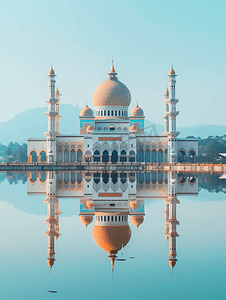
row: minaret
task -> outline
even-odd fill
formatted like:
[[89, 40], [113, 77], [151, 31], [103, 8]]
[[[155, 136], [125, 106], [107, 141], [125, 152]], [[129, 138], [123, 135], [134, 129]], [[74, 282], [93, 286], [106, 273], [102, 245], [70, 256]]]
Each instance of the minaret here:
[[55, 106], [56, 112], [59, 114], [56, 117], [56, 131], [58, 135], [62, 134], [60, 132], [60, 128], [59, 124], [60, 120], [62, 117], [61, 115], [60, 117], [60, 109], [59, 111], [60, 107], [59, 105], [60, 103], [60, 90], [59, 92], [58, 87], [55, 92], [55, 98], [59, 101], [57, 101]]
[[176, 109], [176, 104], [177, 104], [179, 100], [175, 98], [175, 94], [176, 76], [175, 72], [173, 68], [171, 68], [171, 69], [168, 76], [169, 76], [169, 81], [168, 79], [169, 86], [169, 90], [167, 89], [165, 93], [165, 117], [164, 115], [165, 123], [165, 133], [168, 137], [168, 149], [169, 161], [172, 162], [176, 162], [176, 154], [177, 150], [176, 143], [177, 136], [180, 134], [176, 130], [176, 117], [179, 113]]
[[62, 214], [59, 210], [59, 201], [56, 197], [56, 177], [54, 172], [48, 172], [47, 175], [47, 197], [45, 201], [43, 202], [48, 205], [48, 209], [47, 220], [45, 221], [48, 227], [47, 231], [44, 235], [48, 236], [48, 249], [47, 253], [48, 257], [47, 261], [50, 268], [51, 270], [55, 261], [55, 238], [59, 238], [59, 214]]
[[47, 163], [57, 162], [56, 161], [56, 136], [58, 133], [56, 127], [56, 121], [58, 114], [56, 110], [56, 104], [58, 103], [58, 99], [56, 99], [55, 94], [55, 82], [56, 84], [55, 78], [56, 76], [54, 71], [52, 67], [51, 68], [48, 74], [49, 80], [48, 79], [49, 85], [49, 99], [45, 100], [48, 104], [48, 112], [47, 110], [46, 114], [48, 117], [48, 130], [45, 134], [47, 138]]
[[166, 225], [168, 225], [168, 231], [167, 236], [169, 239], [169, 263], [173, 272], [173, 269], [176, 264], [177, 260], [176, 243], [176, 239], [179, 235], [177, 233], [177, 228], [176, 228], [179, 223], [176, 217], [176, 204], [180, 203], [178, 199], [177, 200], [176, 173], [174, 172], [170, 172], [169, 175], [168, 196], [166, 200], [166, 204], [168, 204], [169, 215], [168, 220]]

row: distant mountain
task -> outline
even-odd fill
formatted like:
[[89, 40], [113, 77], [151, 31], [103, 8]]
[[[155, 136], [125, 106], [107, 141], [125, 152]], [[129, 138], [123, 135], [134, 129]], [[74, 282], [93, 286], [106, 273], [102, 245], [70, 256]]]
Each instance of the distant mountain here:
[[[47, 117], [45, 114], [46, 108], [35, 108], [26, 110], [18, 114], [12, 119], [6, 122], [0, 123], [0, 143], [8, 145], [10, 141], [21, 143], [26, 142], [28, 137], [35, 138], [45, 138], [44, 131], [46, 131], [48, 126], [47, 121]], [[60, 109], [60, 115], [64, 117], [60, 120], [60, 129], [62, 133], [67, 134], [79, 134], [79, 121], [80, 107], [67, 104], [61, 104]]]
[[[47, 117], [45, 114], [46, 108], [35, 108], [26, 110], [18, 114], [12, 119], [6, 122], [0, 123], [0, 143], [7, 145], [11, 142], [16, 142], [20, 143], [26, 142], [28, 137], [35, 138], [45, 138], [44, 131], [48, 130], [47, 129]], [[60, 104], [60, 115], [63, 116], [60, 122], [60, 132], [64, 134], [79, 134], [79, 121], [80, 107], [67, 104]], [[217, 135], [221, 136], [226, 134], [226, 126], [216, 125], [200, 125], [198, 126], [192, 126], [180, 128], [178, 129], [181, 133], [179, 137], [183, 138], [187, 136], [192, 136], [204, 138], [208, 137], [210, 135]], [[152, 135], [161, 135], [164, 130], [164, 126], [147, 120], [145, 122], [145, 134]]]
[[201, 125], [197, 126], [191, 126], [179, 128], [180, 133], [179, 137], [182, 138], [184, 138], [188, 136], [193, 136], [197, 137], [206, 138], [209, 136], [217, 136], [215, 135], [221, 136], [226, 135], [226, 126], [220, 125]]

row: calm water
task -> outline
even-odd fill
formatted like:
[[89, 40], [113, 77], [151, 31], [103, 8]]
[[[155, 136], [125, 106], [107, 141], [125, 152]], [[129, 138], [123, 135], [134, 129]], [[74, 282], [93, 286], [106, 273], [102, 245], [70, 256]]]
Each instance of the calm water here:
[[[220, 174], [178, 174], [174, 173], [128, 174], [106, 173], [102, 174], [58, 173], [48, 173], [44, 174], [20, 173], [0, 174], [0, 234], [1, 238], [0, 251], [0, 299], [138, 299], [225, 299], [226, 295], [226, 193], [226, 179], [219, 179]], [[57, 291], [57, 293], [51, 293], [47, 291]]]

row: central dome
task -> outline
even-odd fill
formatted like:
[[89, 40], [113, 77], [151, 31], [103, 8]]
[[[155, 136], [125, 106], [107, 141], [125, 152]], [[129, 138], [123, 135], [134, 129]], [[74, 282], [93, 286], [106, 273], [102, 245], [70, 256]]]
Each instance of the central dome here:
[[110, 78], [108, 78], [108, 79], [98, 86], [94, 93], [93, 98], [94, 105], [95, 107], [100, 106], [124, 106], [128, 107], [130, 105], [131, 99], [131, 95], [129, 90], [122, 82], [118, 81], [117, 77], [116, 76], [117, 74], [114, 69], [114, 67], [112, 64], [112, 69], [110, 73], [109, 72]]

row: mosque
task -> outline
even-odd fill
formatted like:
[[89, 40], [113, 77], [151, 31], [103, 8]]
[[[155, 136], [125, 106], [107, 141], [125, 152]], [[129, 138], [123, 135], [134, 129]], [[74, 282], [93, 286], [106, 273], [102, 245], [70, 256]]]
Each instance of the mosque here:
[[[59, 172], [51, 171], [46, 173], [42, 173], [28, 172], [27, 191], [28, 195], [38, 195], [45, 194], [46, 198], [45, 202], [48, 206], [47, 221], [46, 219], [47, 229], [46, 235], [48, 239], [47, 263], [51, 269], [56, 261], [55, 241], [60, 237], [60, 215], [65, 213], [60, 211], [60, 201], [64, 201], [69, 198], [79, 199], [79, 214], [81, 223], [88, 227], [93, 228], [93, 245], [98, 245], [95, 251], [98, 251], [98, 246], [104, 250], [103, 258], [107, 254], [112, 266], [112, 270], [123, 248], [129, 244], [132, 238], [132, 231], [141, 226], [149, 216], [145, 216], [145, 203], [152, 199], [156, 201], [163, 199], [165, 200], [165, 237], [168, 241], [169, 249], [169, 265], [173, 269], [177, 262], [176, 240], [178, 236], [177, 229], [178, 222], [176, 214], [176, 207], [180, 202], [177, 195], [187, 195], [198, 194], [198, 181], [195, 175], [172, 172], [167, 173], [155, 172], [140, 173], [106, 172], [95, 173], [81, 172]], [[154, 232], [145, 226], [150, 240]], [[132, 247], [128, 253], [132, 254]], [[86, 232], [84, 229], [84, 239]]]
[[198, 152], [198, 140], [193, 138], [181, 139], [178, 138], [179, 133], [176, 129], [176, 118], [179, 113], [176, 108], [178, 101], [175, 95], [176, 75], [173, 68], [169, 71], [168, 78], [168, 87], [165, 93], [165, 112], [164, 116], [165, 124], [165, 132], [160, 136], [156, 135], [154, 136], [145, 134], [144, 111], [137, 104], [129, 114], [129, 109], [131, 102], [131, 95], [129, 90], [123, 83], [118, 80], [113, 61], [111, 69], [109, 74], [109, 78], [97, 87], [93, 97], [93, 101], [95, 108], [95, 115], [91, 108], [86, 105], [80, 112], [80, 135], [63, 135], [60, 131], [60, 94], [59, 90], [55, 88], [56, 84], [56, 74], [52, 67], [48, 73], [49, 91], [49, 99], [47, 99], [48, 109], [46, 113], [48, 120], [48, 131], [45, 132], [46, 139], [28, 139], [28, 162], [67, 163], [84, 162], [88, 161], [93, 162], [129, 163], [136, 162], [180, 162], [189, 161], [193, 162]]

